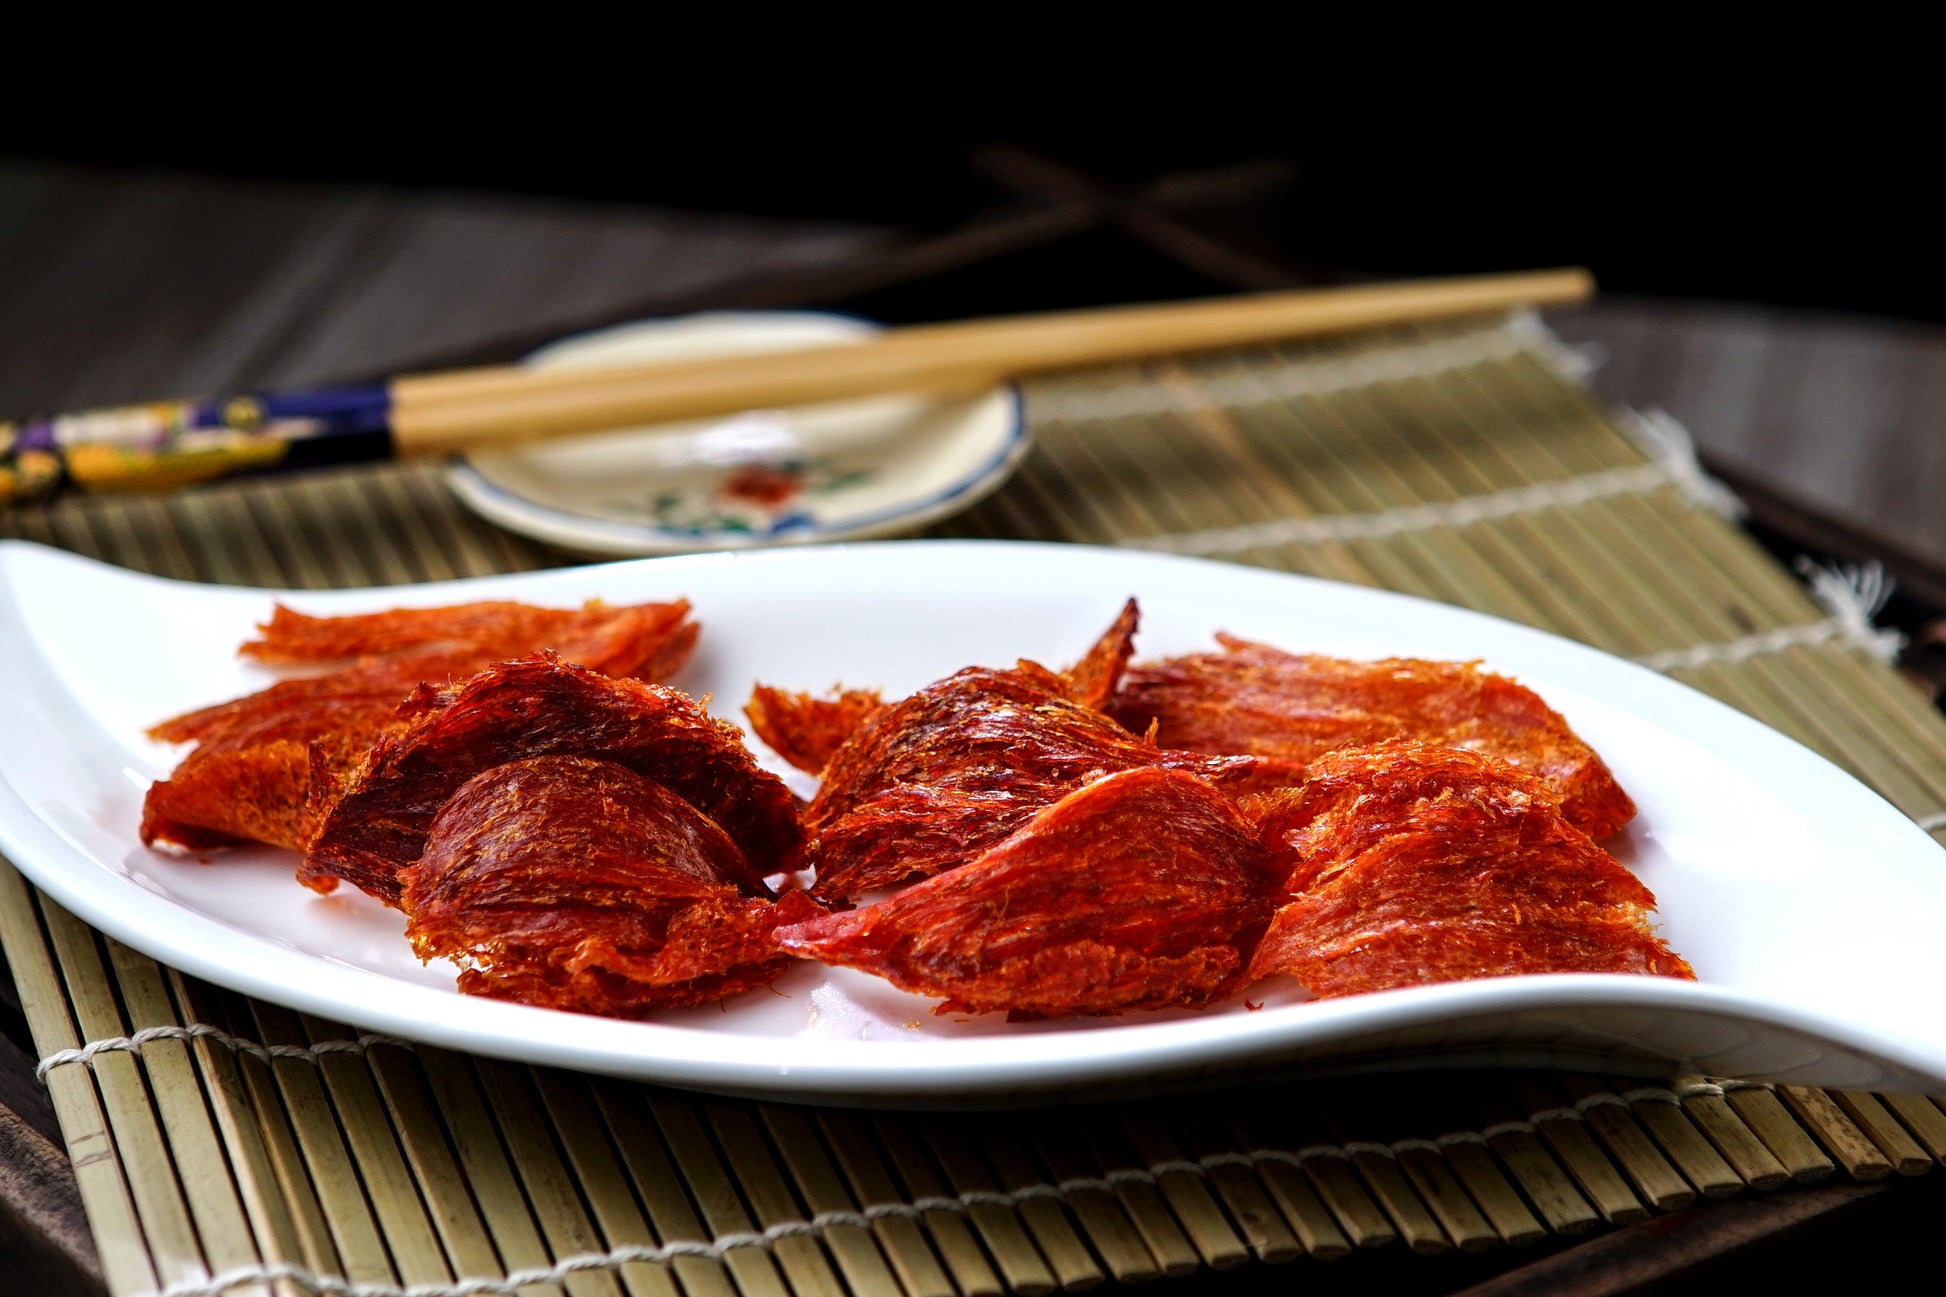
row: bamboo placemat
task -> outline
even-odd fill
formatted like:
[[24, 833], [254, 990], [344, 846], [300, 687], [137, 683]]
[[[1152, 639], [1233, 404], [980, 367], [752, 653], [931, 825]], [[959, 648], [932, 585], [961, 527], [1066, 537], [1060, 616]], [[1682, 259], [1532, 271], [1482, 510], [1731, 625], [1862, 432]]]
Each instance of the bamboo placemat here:
[[[841, 1111], [711, 1098], [472, 1057], [370, 1036], [198, 983], [102, 937], [40, 896], [0, 861], [0, 927], [113, 1293], [626, 1293], [696, 1297], [997, 1297], [1394, 1245], [1429, 1253], [1536, 1241], [1758, 1189], [1923, 1172], [1946, 1153], [1946, 1109], [1925, 1098], [1680, 1079], [1665, 1085], [1547, 1073], [1428, 1073], [1225, 1092], [1221, 1104], [1125, 1103], [1049, 1112], [919, 1114]], [[1808, 588], [1735, 529], [1733, 501], [1699, 472], [1678, 428], [1601, 408], [1574, 380], [1574, 362], [1533, 319], [1517, 317], [1089, 373], [1029, 391], [1036, 451], [1002, 492], [932, 534], [1067, 540], [1197, 554], [1402, 590], [1531, 623], [1663, 669], [1825, 752], [1940, 837], [1946, 833], [1946, 723], [1887, 666], [1869, 575], [1811, 572]], [[0, 530], [170, 577], [299, 588], [385, 584], [530, 569], [567, 560], [475, 521], [443, 491], [436, 468], [393, 466], [142, 499], [80, 500], [0, 517]]]

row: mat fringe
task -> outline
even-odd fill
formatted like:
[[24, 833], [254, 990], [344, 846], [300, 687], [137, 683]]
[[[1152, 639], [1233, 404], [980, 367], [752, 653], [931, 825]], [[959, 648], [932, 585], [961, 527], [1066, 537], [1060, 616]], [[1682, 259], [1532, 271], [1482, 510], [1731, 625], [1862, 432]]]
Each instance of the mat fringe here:
[[1619, 425], [1651, 461], [1661, 467], [1685, 495], [1697, 504], [1734, 521], [1740, 521], [1748, 514], [1745, 504], [1726, 484], [1708, 474], [1702, 466], [1694, 440], [1685, 426], [1665, 411], [1652, 407], [1647, 410], [1622, 409], [1617, 412]]
[[1906, 640], [1898, 631], [1874, 627], [1872, 620], [1890, 596], [1892, 585], [1876, 562], [1857, 567], [1826, 567], [1800, 557], [1796, 565], [1809, 581], [1811, 594], [1830, 615], [1823, 621], [1775, 629], [1734, 640], [1692, 646], [1637, 656], [1632, 661], [1659, 671], [1741, 662], [1760, 655], [1833, 643], [1862, 648], [1884, 664], [1895, 661]]

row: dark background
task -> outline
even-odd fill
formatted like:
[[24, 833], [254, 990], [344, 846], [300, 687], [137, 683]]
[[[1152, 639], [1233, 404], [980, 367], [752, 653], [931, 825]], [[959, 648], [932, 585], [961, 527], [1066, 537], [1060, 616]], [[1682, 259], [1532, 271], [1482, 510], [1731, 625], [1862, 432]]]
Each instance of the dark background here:
[[[1261, 163], [1251, 193], [1176, 209], [1185, 224], [1205, 227], [1310, 281], [1587, 264], [1607, 292], [1765, 303], [1946, 322], [1936, 235], [1934, 108], [1899, 64], [1910, 41], [1883, 29], [1851, 60], [1843, 25], [1824, 27], [1811, 47], [1702, 42], [1695, 31], [1629, 34], [1606, 29], [1481, 57], [1477, 32], [1425, 33], [1414, 54], [1341, 33], [1251, 26], [1217, 9], [1190, 31], [1060, 38], [1020, 15], [986, 14], [980, 36], [952, 33], [958, 60], [937, 60], [943, 37], [904, 30], [868, 32], [889, 46], [830, 54], [863, 34], [812, 20], [750, 51], [749, 29], [665, 30], [638, 15], [592, 31], [501, 34], [491, 52], [307, 33], [302, 61], [236, 62], [125, 49], [111, 68], [25, 70], [0, 129], [0, 156], [114, 168], [154, 168], [293, 181], [472, 190], [878, 224], [932, 235], [1028, 200], [977, 165], [983, 147], [1009, 144], [1132, 192], [1159, 177]], [[929, 299], [865, 302], [891, 319], [1195, 294], [1217, 285], [1099, 229], [932, 289]]]

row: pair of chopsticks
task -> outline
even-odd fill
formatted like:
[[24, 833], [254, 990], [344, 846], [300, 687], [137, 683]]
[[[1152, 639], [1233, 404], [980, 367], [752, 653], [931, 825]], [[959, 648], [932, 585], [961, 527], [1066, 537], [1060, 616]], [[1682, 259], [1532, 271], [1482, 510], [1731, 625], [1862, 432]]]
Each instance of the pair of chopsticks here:
[[401, 455], [441, 454], [758, 409], [794, 406], [895, 392], [968, 393], [1028, 375], [1150, 356], [1259, 344], [1362, 328], [1584, 300], [1594, 289], [1586, 270], [1564, 269], [1487, 277], [1453, 278], [997, 318], [892, 329], [862, 342], [793, 351], [582, 370], [499, 367], [402, 376], [372, 387], [164, 403], [0, 425], [0, 503], [44, 496], [66, 484], [91, 489], [166, 488], [238, 472]]

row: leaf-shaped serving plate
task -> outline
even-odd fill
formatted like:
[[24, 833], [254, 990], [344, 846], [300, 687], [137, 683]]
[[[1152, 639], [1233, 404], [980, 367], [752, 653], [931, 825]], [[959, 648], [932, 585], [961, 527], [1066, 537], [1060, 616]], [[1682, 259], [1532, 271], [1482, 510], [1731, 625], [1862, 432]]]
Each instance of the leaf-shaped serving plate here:
[[[1688, 1072], [1862, 1088], [1946, 1089], [1946, 853], [1879, 796], [1799, 744], [1670, 679], [1571, 642], [1471, 612], [1372, 590], [1211, 562], [1083, 547], [974, 542], [907, 542], [664, 558], [435, 585], [293, 594], [156, 580], [25, 543], [0, 544], [0, 849], [62, 905], [127, 944], [197, 976], [269, 1000], [381, 1032], [477, 1052], [725, 1092], [857, 1103], [993, 1102], [1180, 1084], [1223, 1075], [1441, 1063], [1547, 1065], [1649, 1074]], [[269, 849], [209, 853], [206, 862], [152, 853], [136, 840], [142, 794], [178, 755], [143, 735], [160, 718], [262, 686], [271, 676], [234, 655], [276, 598], [325, 613], [496, 597], [561, 604], [690, 598], [704, 629], [700, 651], [675, 682], [735, 720], [753, 682], [820, 691], [838, 682], [900, 694], [967, 664], [1073, 660], [1133, 594], [1143, 605], [1142, 656], [1205, 648], [1218, 629], [1300, 651], [1477, 659], [1534, 687], [1603, 754], [1642, 812], [1609, 846], [1658, 894], [1662, 935], [1696, 967], [1698, 983], [1604, 974], [1487, 979], [1311, 1003], [1272, 982], [1207, 1012], [1029, 1024], [931, 1014], [929, 1002], [852, 971], [802, 964], [771, 988], [642, 1024], [573, 1015], [457, 995], [451, 967], [419, 964], [402, 938], [402, 916], [349, 889], [321, 898], [293, 881], [294, 857]]]

